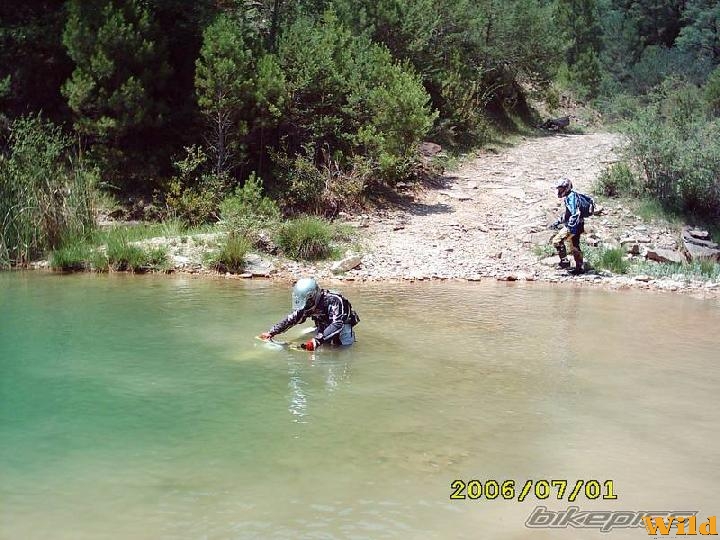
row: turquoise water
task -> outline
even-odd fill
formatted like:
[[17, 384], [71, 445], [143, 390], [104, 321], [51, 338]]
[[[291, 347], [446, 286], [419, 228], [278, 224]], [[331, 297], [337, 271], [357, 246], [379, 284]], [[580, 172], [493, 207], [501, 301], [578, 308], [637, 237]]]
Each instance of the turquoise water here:
[[[362, 318], [354, 348], [317, 352], [275, 350], [253, 338], [289, 310], [288, 287], [261, 282], [199, 280], [187, 278], [0, 273], [0, 539], [352, 538], [602, 538], [594, 529], [527, 529], [524, 523], [537, 504], [562, 509], [568, 501], [450, 500], [452, 480], [596, 479], [613, 481], [618, 500], [577, 500], [582, 509], [699, 510], [702, 516], [720, 511], [718, 452], [719, 303], [671, 295], [608, 292], [547, 286], [481, 284], [359, 285], [343, 288]], [[613, 531], [613, 538], [643, 537], [644, 529]], [[285, 335], [300, 340], [300, 328]]]

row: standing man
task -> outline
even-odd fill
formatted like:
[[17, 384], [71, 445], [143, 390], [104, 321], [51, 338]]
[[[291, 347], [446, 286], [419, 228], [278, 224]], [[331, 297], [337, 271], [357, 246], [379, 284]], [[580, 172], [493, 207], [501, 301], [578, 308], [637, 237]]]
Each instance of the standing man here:
[[569, 273], [576, 275], [583, 273], [583, 255], [580, 249], [580, 236], [584, 231], [584, 220], [581, 213], [580, 202], [577, 192], [573, 190], [572, 182], [566, 178], [559, 180], [556, 186], [558, 198], [563, 198], [565, 206], [564, 214], [557, 219], [550, 228], [559, 228], [559, 232], [553, 236], [551, 241], [556, 250], [560, 260], [558, 267], [562, 269], [570, 269], [570, 263], [568, 259], [566, 245], [570, 250], [575, 262], [575, 266]]
[[292, 292], [292, 312], [266, 332], [259, 336], [263, 339], [270, 339], [274, 336], [283, 332], [295, 325], [304, 322], [309, 316], [316, 325], [314, 338], [302, 344], [301, 348], [308, 350], [314, 350], [323, 344], [344, 345], [351, 345], [355, 340], [353, 328], [360, 320], [349, 301], [337, 292], [321, 289], [314, 278], [302, 278], [295, 283]]

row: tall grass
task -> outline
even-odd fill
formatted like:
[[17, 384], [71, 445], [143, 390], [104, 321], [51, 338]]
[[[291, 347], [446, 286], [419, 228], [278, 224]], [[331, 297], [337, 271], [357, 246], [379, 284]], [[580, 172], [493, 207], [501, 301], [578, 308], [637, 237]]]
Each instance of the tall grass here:
[[630, 267], [630, 263], [626, 258], [626, 252], [621, 248], [598, 248], [596, 249], [588, 249], [588, 257], [593, 267], [610, 271], [617, 274], [623, 274], [627, 273]]
[[74, 156], [69, 139], [57, 127], [38, 116], [16, 119], [11, 125], [6, 154], [0, 155], [0, 266], [23, 265], [43, 255], [48, 250], [60, 247], [66, 237], [82, 236], [89, 233], [94, 226], [94, 205], [97, 194], [96, 187], [98, 180], [97, 171], [86, 167], [82, 160]]
[[709, 280], [720, 281], [720, 264], [709, 260], [703, 260], [698, 262], [685, 263], [681, 264], [677, 263], [659, 263], [644, 261], [634, 266], [633, 269], [634, 273], [645, 274], [658, 278], [667, 277], [671, 277], [679, 274], [688, 279]]
[[287, 257], [297, 260], [315, 260], [328, 257], [332, 252], [331, 243], [334, 237], [334, 230], [331, 224], [321, 219], [313, 217], [303, 217], [288, 221], [279, 227], [276, 237], [276, 241]]
[[219, 252], [212, 255], [208, 262], [212, 267], [221, 272], [239, 273], [243, 271], [245, 263], [245, 257], [250, 250], [251, 246], [251, 242], [246, 237], [234, 233], [230, 233], [221, 244]]

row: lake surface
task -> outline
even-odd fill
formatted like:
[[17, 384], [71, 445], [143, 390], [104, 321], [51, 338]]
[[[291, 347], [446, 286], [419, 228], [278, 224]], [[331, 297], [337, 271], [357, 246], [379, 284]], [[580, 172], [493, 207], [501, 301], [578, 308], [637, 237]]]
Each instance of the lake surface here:
[[[0, 539], [98, 539], [353, 538], [453, 539], [646, 538], [645, 528], [616, 528], [606, 535], [593, 528], [528, 528], [525, 523], [538, 505], [557, 512], [574, 505], [582, 511], [697, 511], [702, 518], [720, 513], [720, 303], [674, 295], [604, 291], [534, 284], [442, 283], [343, 286], [362, 320], [357, 329], [358, 342], [351, 349], [308, 352], [273, 348], [253, 338], [290, 310], [289, 288], [265, 282], [198, 280], [183, 277], [60, 275], [37, 273], [0, 273]], [[450, 499], [452, 481], [515, 480], [518, 493], [526, 480], [569, 480], [564, 498], [537, 499], [534, 486], [525, 500]], [[602, 495], [590, 501], [583, 486], [575, 503], [567, 500], [576, 480], [597, 480]], [[604, 499], [609, 479], [617, 499]], [[282, 336], [300, 340], [300, 327]]]

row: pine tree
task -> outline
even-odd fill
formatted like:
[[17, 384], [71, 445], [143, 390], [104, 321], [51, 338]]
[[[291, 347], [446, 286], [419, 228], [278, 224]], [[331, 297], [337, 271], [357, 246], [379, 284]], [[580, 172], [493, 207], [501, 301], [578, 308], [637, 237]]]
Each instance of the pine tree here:
[[683, 50], [709, 60], [712, 66], [720, 65], [720, 3], [716, 0], [689, 0], [683, 15], [683, 19], [687, 24], [682, 30], [677, 41], [678, 47]]
[[596, 0], [558, 0], [556, 15], [556, 20], [566, 36], [567, 44], [566, 60], [572, 79], [576, 82], [591, 96], [596, 95], [600, 80], [600, 71], [599, 54], [601, 46], [601, 28], [599, 24], [598, 10]]
[[71, 78], [63, 85], [63, 92], [74, 115], [76, 128], [92, 142], [119, 144], [122, 139], [143, 129], [159, 125], [165, 112], [161, 93], [170, 70], [165, 60], [165, 50], [157, 36], [149, 10], [140, 0], [70, 0], [68, 5], [69, 15], [62, 40], [76, 66]]
[[211, 136], [207, 139], [214, 158], [213, 170], [217, 174], [225, 174], [242, 161], [241, 147], [247, 135], [255, 128], [259, 130], [262, 139], [262, 130], [272, 125], [272, 119], [279, 116], [279, 104], [282, 100], [284, 81], [274, 56], [262, 53], [261, 29], [245, 18], [239, 20], [229, 14], [221, 14], [204, 32], [203, 44], [196, 65], [195, 85], [199, 106], [210, 126]]

